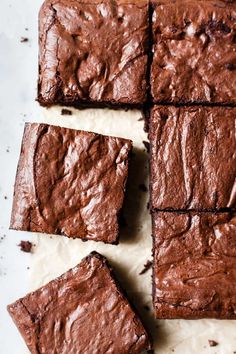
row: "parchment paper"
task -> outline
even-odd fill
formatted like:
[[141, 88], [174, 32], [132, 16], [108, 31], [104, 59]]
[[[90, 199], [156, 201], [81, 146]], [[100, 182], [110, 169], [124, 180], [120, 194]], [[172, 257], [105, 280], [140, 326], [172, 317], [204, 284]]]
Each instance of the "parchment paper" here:
[[[36, 239], [36, 246], [33, 254], [30, 275], [30, 290], [36, 289], [77, 264], [85, 256], [92, 251], [96, 250], [106, 256], [114, 267], [122, 284], [125, 288], [141, 314], [144, 321], [153, 336], [155, 353], [164, 354], [170, 353], [183, 354], [215, 353], [224, 354], [233, 354], [236, 349], [236, 321], [198, 320], [194, 321], [178, 320], [155, 320], [152, 311], [151, 286], [151, 270], [142, 275], [139, 274], [147, 260], [151, 260], [151, 250], [152, 246], [151, 233], [151, 221], [147, 205], [149, 197], [148, 193], [139, 188], [140, 184], [148, 185], [148, 156], [142, 141], [148, 139], [143, 130], [143, 124], [141, 112], [137, 111], [117, 111], [105, 109], [73, 110], [73, 116], [62, 116], [60, 107], [42, 110], [41, 122], [68, 127], [128, 138], [132, 139], [134, 144], [134, 155], [132, 159], [127, 195], [124, 212], [127, 226], [122, 228], [120, 242], [118, 246], [104, 244], [91, 241], [72, 240], [61, 236], [38, 235]], [[216, 340], [219, 344], [215, 347], [210, 347], [207, 340]]]

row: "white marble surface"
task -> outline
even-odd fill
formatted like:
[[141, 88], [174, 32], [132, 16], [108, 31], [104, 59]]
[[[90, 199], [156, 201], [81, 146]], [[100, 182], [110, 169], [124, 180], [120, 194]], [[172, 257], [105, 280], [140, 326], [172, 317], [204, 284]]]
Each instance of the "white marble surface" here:
[[[194, 321], [154, 321], [152, 313], [144, 310], [143, 306], [148, 304], [151, 308], [151, 285], [150, 272], [142, 276], [138, 274], [151, 253], [150, 220], [146, 206], [148, 196], [138, 188], [139, 183], [147, 182], [147, 156], [144, 151], [142, 142], [146, 137], [143, 131], [143, 122], [138, 120], [141, 116], [140, 112], [117, 112], [106, 110], [97, 110], [73, 111], [73, 116], [61, 116], [59, 107], [48, 110], [41, 109], [35, 101], [37, 80], [37, 16], [41, 0], [1, 0], [0, 5], [0, 164], [1, 168], [0, 179], [0, 354], [24, 354], [28, 352], [23, 341], [6, 311], [7, 304], [26, 294], [28, 290], [35, 289], [74, 265], [86, 254], [95, 249], [107, 256], [116, 268], [123, 284], [127, 289], [144, 316], [147, 326], [151, 329], [155, 339], [155, 353], [166, 354], [170, 353], [185, 354], [213, 353], [222, 354], [230, 354], [236, 351], [236, 322], [208, 320]], [[132, 138], [135, 146], [134, 166], [132, 172], [134, 182], [130, 189], [126, 210], [128, 226], [122, 233], [120, 246], [104, 245], [100, 243], [88, 242], [84, 243], [79, 240], [72, 240], [62, 237], [52, 237], [30, 233], [8, 231], [12, 199], [13, 187], [23, 128], [25, 121], [42, 121], [54, 124]], [[32, 255], [21, 252], [17, 246], [20, 240], [31, 240], [36, 246]], [[214, 339], [220, 343], [217, 347], [209, 348], [208, 339]], [[29, 42], [21, 43], [21, 37], [29, 37]], [[1, 241], [3, 235], [7, 236]]]

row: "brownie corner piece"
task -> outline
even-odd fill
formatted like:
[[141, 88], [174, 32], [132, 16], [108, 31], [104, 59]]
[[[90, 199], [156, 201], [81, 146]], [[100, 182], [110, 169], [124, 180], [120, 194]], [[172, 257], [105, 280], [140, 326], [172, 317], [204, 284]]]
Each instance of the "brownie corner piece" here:
[[154, 103], [209, 103], [236, 104], [236, 32], [235, 23], [236, 1], [210, 0], [183, 0], [177, 1], [167, 0], [153, 1], [152, 31], [153, 35], [153, 59], [151, 71], [151, 90]]
[[121, 0], [95, 0], [88, 2], [81, 0], [45, 0], [39, 15], [39, 65], [38, 100], [42, 105], [49, 106], [55, 104], [63, 104], [75, 106], [121, 106], [138, 106], [146, 102], [148, 42], [149, 25], [148, 0], [133, 0], [129, 2]]
[[11, 229], [62, 235], [73, 238], [81, 238], [87, 240], [101, 241], [114, 244], [118, 244], [119, 228], [119, 217], [123, 204], [128, 172], [129, 158], [132, 147], [132, 141], [125, 139], [106, 136], [88, 132], [42, 124], [28, 123], [25, 128], [15, 184], [11, 222]]
[[236, 108], [224, 107], [202, 107], [198, 106], [186, 107], [162, 106], [154, 106], [151, 112], [149, 137], [151, 154], [150, 171], [151, 208], [157, 210], [218, 210], [236, 208], [236, 143], [235, 134]]
[[117, 281], [114, 277], [113, 272], [106, 259], [96, 252], [92, 252], [75, 267], [36, 291], [29, 294], [8, 306], [8, 310], [25, 341], [31, 353], [47, 352], [70, 353], [103, 353], [108, 352], [130, 354], [140, 354], [141, 351], [150, 349], [150, 342], [149, 337], [141, 321], [130, 305]]
[[236, 213], [204, 213], [191, 212], [187, 213], [169, 212], [159, 212], [152, 215], [153, 223], [154, 258], [153, 275], [153, 301], [156, 318], [164, 318], [175, 319], [179, 318], [186, 319], [214, 318], [219, 319], [236, 319], [236, 301], [235, 297], [236, 287]]

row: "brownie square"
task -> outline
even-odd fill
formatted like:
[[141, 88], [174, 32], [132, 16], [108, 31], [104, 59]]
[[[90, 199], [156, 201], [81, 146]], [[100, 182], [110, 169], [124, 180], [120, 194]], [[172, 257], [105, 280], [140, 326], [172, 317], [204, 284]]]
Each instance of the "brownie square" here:
[[78, 106], [129, 105], [142, 105], [146, 99], [147, 60], [149, 25], [148, 0], [132, 0], [128, 2], [124, 0], [95, 0], [88, 2], [84, 0], [45, 0], [39, 15], [39, 67], [38, 100], [42, 105], [49, 106], [55, 104], [61, 104]]
[[190, 319], [207, 318], [230, 319], [236, 319], [236, 214], [226, 213], [203, 213], [191, 212], [187, 213], [167, 212], [153, 213], [154, 264], [153, 269], [153, 300], [156, 318], [177, 318]]
[[236, 104], [236, 1], [206, 0], [153, 0], [152, 30], [153, 34], [153, 61], [151, 71], [151, 91], [154, 103], [211, 103]]
[[8, 310], [25, 341], [31, 353], [98, 353], [111, 353], [134, 354], [150, 348], [148, 335], [136, 313], [134, 312], [114, 276], [111, 268], [104, 257], [94, 251], [74, 268], [36, 291], [29, 294], [8, 306]]
[[118, 243], [118, 218], [122, 207], [128, 171], [128, 161], [132, 146], [132, 142], [125, 139], [105, 136], [89, 132], [75, 130], [43, 124], [33, 124], [27, 123], [25, 129], [17, 172], [11, 221], [11, 229], [63, 235], [74, 238], [81, 238], [87, 240], [102, 241], [108, 243]]
[[216, 107], [203, 107], [195, 106], [191, 107], [155, 106], [151, 111], [150, 126], [151, 159], [150, 163], [151, 203], [152, 209], [165, 210], [217, 210], [236, 207], [236, 108]]

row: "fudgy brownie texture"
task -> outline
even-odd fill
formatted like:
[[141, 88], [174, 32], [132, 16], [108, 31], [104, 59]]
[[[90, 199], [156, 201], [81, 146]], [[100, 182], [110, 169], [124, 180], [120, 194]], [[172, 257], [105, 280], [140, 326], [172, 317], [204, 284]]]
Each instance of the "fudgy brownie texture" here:
[[236, 104], [236, 1], [206, 0], [153, 0], [152, 4], [153, 8], [152, 27], [153, 35], [153, 59], [151, 71], [151, 91], [154, 102], [177, 103], [211, 103]]
[[42, 124], [28, 124], [25, 127], [21, 153], [16, 177], [13, 207], [10, 227], [13, 229], [64, 235], [70, 237], [112, 243], [118, 243], [118, 217], [123, 204], [126, 182], [128, 174], [128, 160], [132, 145], [131, 140], [105, 136], [89, 132], [81, 131]]
[[57, 103], [78, 106], [93, 104], [102, 105], [142, 105], [146, 99], [147, 60], [149, 24], [148, 5], [148, 0], [134, 0], [130, 1], [122, 0], [94, 0], [90, 2], [83, 0], [46, 0], [41, 9], [39, 17], [39, 44], [40, 48], [39, 63], [38, 101], [43, 105], [49, 106]]
[[192, 319], [203, 318], [236, 319], [236, 214], [226, 213], [201, 213], [191, 212], [187, 213], [165, 212], [153, 213], [153, 245], [154, 257], [153, 280], [153, 299], [156, 318], [175, 318]]
[[93, 252], [78, 265], [63, 275], [36, 291], [31, 293], [8, 306], [8, 310], [32, 354], [45, 353], [74, 353], [81, 354], [88, 353], [99, 354], [104, 353], [121, 354], [137, 354], [150, 347], [148, 335], [140, 320], [131, 307], [124, 294], [113, 275], [112, 270], [104, 257], [97, 253]]
[[150, 121], [150, 131], [151, 153], [150, 170], [151, 208], [161, 210], [217, 210], [236, 207], [236, 108], [216, 107], [201, 107], [197, 106], [180, 108], [165, 106], [156, 106], [152, 109]]

